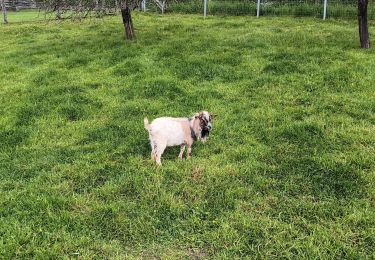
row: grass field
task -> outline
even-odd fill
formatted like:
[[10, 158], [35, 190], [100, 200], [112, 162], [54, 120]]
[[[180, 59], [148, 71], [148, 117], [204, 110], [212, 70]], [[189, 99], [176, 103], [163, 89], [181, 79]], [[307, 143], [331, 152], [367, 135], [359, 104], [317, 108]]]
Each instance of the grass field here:
[[[50, 17], [50, 16], [45, 14], [43, 11], [33, 10], [23, 10], [21, 11], [16, 12], [12, 11], [9, 11], [7, 12], [8, 20], [9, 23], [17, 23], [24, 22], [37, 21], [41, 21], [45, 19]], [[3, 18], [1, 15], [1, 22], [3, 22]]]
[[[78, 256], [82, 258], [237, 258], [247, 256], [251, 258], [273, 258], [370, 259], [375, 257], [375, 50], [360, 50], [356, 21], [322, 21], [317, 19], [232, 17], [210, 17], [205, 20], [195, 15], [159, 15], [134, 13], [137, 41], [124, 43], [120, 17], [80, 22], [19, 23], [0, 26], [0, 258], [66, 258]], [[147, 133], [143, 126], [143, 117], [174, 116], [189, 116], [202, 108], [218, 114], [209, 140], [206, 144], [194, 143], [192, 160], [177, 161], [178, 148], [169, 148], [163, 156], [163, 167], [156, 167], [149, 159], [150, 150]]]

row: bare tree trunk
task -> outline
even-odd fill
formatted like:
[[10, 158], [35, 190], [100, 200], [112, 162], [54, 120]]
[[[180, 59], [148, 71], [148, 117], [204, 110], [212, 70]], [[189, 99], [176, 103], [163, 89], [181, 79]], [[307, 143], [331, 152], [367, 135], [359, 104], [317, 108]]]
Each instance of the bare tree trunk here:
[[128, 5], [127, 0], [123, 6], [122, 4], [121, 11], [122, 16], [125, 32], [125, 37], [127, 40], [131, 40], [135, 37], [130, 10]]
[[160, 0], [162, 1], [158, 0], [154, 0], [154, 1], [161, 11], [163, 15], [166, 7], [166, 0]]
[[61, 8], [59, 4], [57, 7], [56, 5], [56, 18], [59, 20], [61, 20], [62, 16], [61, 18]]
[[12, 0], [11, 3], [11, 7], [9, 8], [13, 11], [18, 11], [16, 0]]
[[105, 0], [102, 0], [101, 5], [101, 9], [102, 13], [105, 13]]
[[3, 21], [6, 25], [8, 23], [7, 14], [7, 12], [5, 4], [5, 0], [0, 0], [1, 2], [1, 6], [3, 14]]
[[115, 13], [117, 13], [118, 2], [119, 1], [115, 0]]
[[358, 0], [358, 18], [359, 32], [361, 48], [365, 48], [366, 49], [370, 48], [370, 43], [369, 39], [368, 26], [367, 12], [368, 0]]

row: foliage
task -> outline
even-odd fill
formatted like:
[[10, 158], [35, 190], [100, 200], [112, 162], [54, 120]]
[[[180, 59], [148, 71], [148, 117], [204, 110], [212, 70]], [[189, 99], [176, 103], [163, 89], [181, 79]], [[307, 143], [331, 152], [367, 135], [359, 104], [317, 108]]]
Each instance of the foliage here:
[[112, 14], [116, 13], [120, 8], [126, 4], [132, 9], [133, 9], [139, 6], [139, 0], [75, 0], [43, 0], [40, 5], [42, 9], [48, 13], [52, 13], [57, 12], [56, 16], [59, 18], [86, 18], [94, 13], [98, 16], [102, 16], [106, 14]]
[[[358, 50], [357, 23], [342, 21], [322, 21], [317, 19], [232, 17], [203, 17], [191, 15], [157, 15], [134, 13], [138, 39], [132, 43], [124, 42], [118, 31], [123, 27], [118, 17], [82, 21], [78, 27], [75, 22], [14, 24], [0, 27], [0, 87], [0, 194], [0, 258], [66, 258], [79, 255], [83, 258], [181, 258], [229, 258], [249, 256], [253, 258], [373, 258], [375, 245], [375, 150], [374, 108], [375, 52]], [[163, 158], [163, 167], [159, 168], [150, 162], [148, 136], [143, 127], [143, 117], [174, 116], [188, 116], [203, 108], [218, 114], [210, 140], [205, 144], [194, 144], [192, 161], [177, 161], [178, 148], [169, 148]]]

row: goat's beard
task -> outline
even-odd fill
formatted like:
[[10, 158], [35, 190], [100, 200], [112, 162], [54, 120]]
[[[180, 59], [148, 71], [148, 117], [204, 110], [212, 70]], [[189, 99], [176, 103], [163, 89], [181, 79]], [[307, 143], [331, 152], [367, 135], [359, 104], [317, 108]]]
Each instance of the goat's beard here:
[[209, 135], [209, 130], [205, 129], [202, 129], [200, 139], [202, 143], [205, 143], [206, 142]]

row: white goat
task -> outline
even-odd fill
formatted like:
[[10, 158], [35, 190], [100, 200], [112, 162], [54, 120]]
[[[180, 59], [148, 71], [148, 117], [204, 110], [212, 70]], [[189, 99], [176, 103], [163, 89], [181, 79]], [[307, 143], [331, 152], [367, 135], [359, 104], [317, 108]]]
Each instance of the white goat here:
[[192, 118], [183, 118], [161, 117], [154, 120], [150, 124], [147, 118], [144, 118], [144, 127], [148, 130], [151, 147], [151, 159], [156, 161], [157, 165], [161, 165], [161, 156], [167, 146], [175, 146], [180, 145], [180, 152], [178, 158], [182, 159], [185, 148], [187, 145], [187, 158], [189, 159], [191, 155], [191, 147], [194, 141], [198, 140], [205, 142], [209, 134], [209, 132], [212, 128], [212, 115], [206, 111], [196, 113]]

